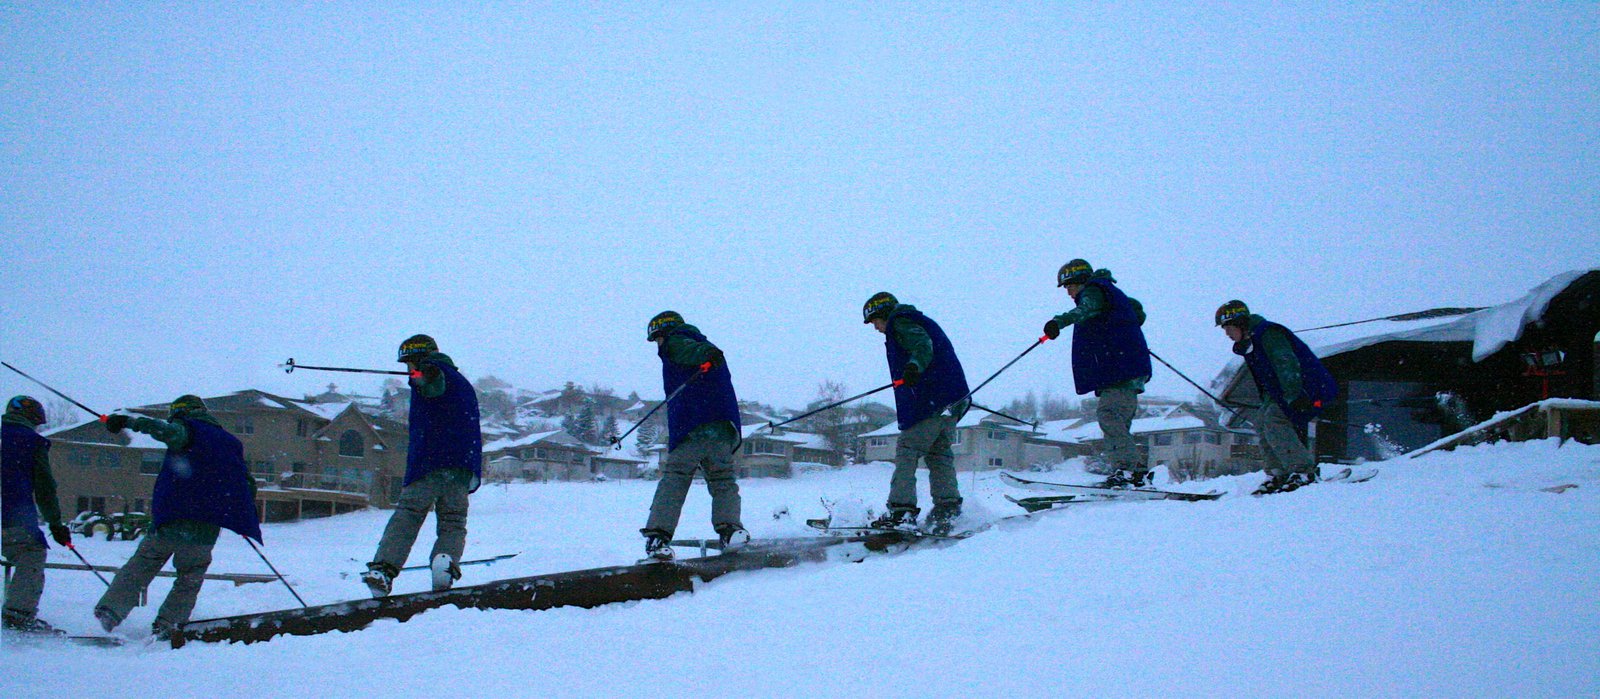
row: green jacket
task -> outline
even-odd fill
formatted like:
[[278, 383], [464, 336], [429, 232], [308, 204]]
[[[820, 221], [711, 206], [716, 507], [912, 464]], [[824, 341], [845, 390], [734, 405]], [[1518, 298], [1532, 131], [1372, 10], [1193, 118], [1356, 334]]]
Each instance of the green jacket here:
[[[1095, 286], [1085, 286], [1075, 300], [1075, 308], [1058, 315], [1054, 319], [1063, 330], [1076, 323], [1088, 321], [1108, 311], [1108, 302], [1104, 291]], [[1144, 390], [1147, 379], [1135, 378], [1106, 387], [1108, 389], [1129, 389], [1141, 394]], [[1140, 302], [1130, 296], [1129, 300], [1142, 325], [1147, 318]], [[1099, 269], [1092, 273], [1094, 277], [1115, 281], [1108, 269]]]
[[[57, 486], [50, 467], [47, 449], [40, 449], [34, 453], [34, 466], [32, 476], [34, 502], [39, 511], [40, 521], [48, 526], [60, 526], [62, 521], [57, 495]], [[23, 416], [8, 411], [0, 418], [3, 422], [22, 426], [35, 431], [38, 426]]]
[[443, 394], [447, 387], [447, 381], [441, 371], [434, 364], [443, 364], [455, 368], [456, 366], [449, 356], [440, 352], [432, 352], [419, 364], [422, 375], [420, 383], [415, 383], [418, 392], [428, 398], [435, 398]]
[[[904, 316], [896, 316], [892, 321], [889, 331], [894, 333], [896, 342], [906, 351], [909, 357], [908, 363], [915, 364], [918, 370], [926, 370], [933, 358], [933, 344], [931, 338], [923, 327], [915, 321]], [[897, 307], [912, 311], [916, 310], [914, 306], [907, 304], [901, 304]]]
[[[1282, 331], [1271, 329], [1261, 335], [1262, 347], [1276, 375], [1284, 396], [1291, 397], [1300, 396], [1303, 390], [1303, 380], [1300, 364], [1287, 335]], [[1265, 319], [1259, 315], [1253, 314], [1249, 317], [1247, 333], [1252, 334]]]

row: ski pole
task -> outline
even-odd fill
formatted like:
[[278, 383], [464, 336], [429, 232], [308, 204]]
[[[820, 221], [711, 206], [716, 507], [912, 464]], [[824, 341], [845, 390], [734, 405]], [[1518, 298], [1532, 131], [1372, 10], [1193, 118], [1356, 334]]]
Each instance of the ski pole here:
[[843, 399], [818, 408], [778, 423], [769, 423], [762, 429], [775, 429], [784, 425], [789, 424], [824, 411], [832, 409], [851, 402], [903, 384], [903, 380], [895, 380], [890, 383], [848, 398]]
[[646, 422], [659, 410], [673, 400], [694, 382], [709, 372], [711, 362], [701, 365], [700, 371], [693, 375], [669, 395], [660, 403], [649, 411], [637, 423], [624, 433], [610, 442], [619, 451], [621, 447], [621, 442]]
[[952, 402], [950, 405], [956, 405], [969, 398], [982, 388], [1024, 357], [1034, 349], [1050, 339], [1048, 336], [1042, 336], [1020, 354], [991, 375], [976, 387], [972, 389], [958, 400]]
[[1012, 420], [1019, 423], [1028, 425], [1037, 431], [1039, 422], [1025, 420], [1002, 412], [991, 409], [973, 402], [971, 406], [972, 407], [996, 416]]
[[336, 367], [328, 367], [297, 364], [291, 356], [286, 362], [278, 365], [284, 368], [286, 373], [292, 373], [296, 369], [303, 369], [335, 372], [376, 374], [406, 376], [414, 378], [420, 377], [420, 372], [416, 372]]
[[95, 411], [39, 380], [16, 368], [8, 363], [0, 362], [0, 364], [33, 382], [43, 387], [58, 396], [96, 417], [102, 422], [107, 421], [107, 415], [99, 413]]
[[112, 584], [91, 564], [87, 560], [76, 548], [73, 544], [69, 543], [64, 546], [75, 554], [92, 573], [93, 573], [109, 588]]
[[300, 596], [264, 554], [249, 537], [241, 535], [275, 575], [289, 590], [303, 608], [310, 608]]
[[[1184, 374], [1154, 352], [1147, 350], [1150, 356], [1154, 358], [1173, 372], [1185, 381], [1199, 390], [1205, 395], [1220, 406], [1227, 407], [1229, 403], [1221, 400]], [[1237, 411], [1231, 410], [1229, 411], [1237, 414]], [[1258, 406], [1243, 406], [1246, 407], [1260, 407]]]

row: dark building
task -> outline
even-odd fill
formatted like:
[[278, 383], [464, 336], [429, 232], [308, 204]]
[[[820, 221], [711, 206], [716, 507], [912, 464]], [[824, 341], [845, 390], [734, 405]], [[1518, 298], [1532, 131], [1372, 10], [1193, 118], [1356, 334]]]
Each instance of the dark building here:
[[[1600, 269], [1585, 269], [1556, 276], [1517, 300], [1487, 308], [1442, 308], [1366, 322], [1296, 331], [1316, 352], [1338, 381], [1340, 395], [1314, 427], [1317, 458], [1325, 462], [1385, 458], [1417, 448], [1506, 411], [1549, 397], [1597, 399], [1597, 335], [1600, 331]], [[1224, 401], [1259, 404], [1248, 370], [1235, 360], [1219, 379]]]

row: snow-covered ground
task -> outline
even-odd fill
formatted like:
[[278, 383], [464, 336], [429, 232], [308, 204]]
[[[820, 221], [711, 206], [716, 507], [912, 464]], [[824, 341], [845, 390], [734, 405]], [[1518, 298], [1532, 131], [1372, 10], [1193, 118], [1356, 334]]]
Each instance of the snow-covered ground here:
[[[1215, 502], [1139, 502], [1084, 505], [989, 531], [949, 547], [841, 563], [731, 575], [669, 600], [541, 612], [434, 610], [403, 624], [385, 621], [360, 632], [281, 638], [257, 646], [193, 645], [177, 650], [143, 642], [154, 608], [140, 608], [119, 631], [136, 641], [118, 649], [9, 643], [0, 656], [0, 696], [206, 696], [733, 696], [1597, 696], [1600, 684], [1600, 448], [1538, 442], [1485, 446], [1383, 463], [1380, 477], [1365, 484], [1325, 484], [1282, 496], [1247, 497], [1260, 475], [1181, 485], [1187, 490], [1225, 489], [1231, 494]], [[633, 562], [653, 483], [613, 483], [488, 486], [474, 497], [468, 558], [519, 551], [520, 557], [490, 567], [469, 567], [463, 583]], [[364, 594], [353, 574], [371, 554], [388, 512], [369, 512], [266, 528], [267, 553], [313, 605]], [[757, 537], [804, 535], [803, 518], [822, 515], [821, 498], [878, 504], [887, 490], [888, 467], [879, 465], [743, 484], [746, 524]], [[50, 570], [41, 616], [76, 633], [97, 632], [89, 611], [102, 585], [88, 573]], [[294, 606], [282, 585], [206, 583], [196, 619]], [[993, 474], [961, 475], [972, 518], [983, 519], [1019, 512]], [[249, 548], [234, 536], [218, 544], [213, 572], [267, 572]], [[678, 536], [710, 536], [707, 496], [696, 488]], [[85, 540], [79, 549], [95, 563], [120, 564], [135, 544]], [[410, 572], [396, 584], [399, 592], [421, 590], [427, 576]], [[150, 591], [157, 603], [171, 582], [159, 578]], [[432, 537], [425, 531], [412, 562], [420, 562]], [[69, 551], [52, 548], [51, 561], [72, 561]], [[1557, 494], [1540, 489], [1570, 483], [1580, 486]], [[1051, 476], [1087, 481], [1069, 468]]]

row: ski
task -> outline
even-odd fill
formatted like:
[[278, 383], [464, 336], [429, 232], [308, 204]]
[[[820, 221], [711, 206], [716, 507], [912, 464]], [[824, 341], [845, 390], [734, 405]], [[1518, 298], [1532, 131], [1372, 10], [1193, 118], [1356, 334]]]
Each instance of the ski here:
[[909, 529], [863, 526], [833, 526], [827, 519], [808, 519], [807, 525], [820, 531], [837, 536], [864, 536], [879, 535], [889, 537], [901, 537], [909, 539], [959, 540], [967, 538], [976, 533], [976, 531], [969, 531], [947, 534], [939, 534], [920, 529]]
[[[486, 567], [491, 566], [497, 562], [514, 558], [520, 555], [520, 552], [516, 553], [503, 554], [487, 558], [464, 561], [456, 565], [463, 567], [473, 565], [483, 565]], [[400, 572], [424, 570], [431, 570], [431, 565], [414, 565], [401, 568]], [[353, 575], [358, 576], [362, 573], [340, 572], [340, 578], [346, 579]], [[355, 562], [360, 562], [353, 559], [349, 559]]]
[[1071, 495], [1050, 496], [1015, 498], [1009, 495], [1005, 496], [1007, 500], [1022, 507], [1030, 513], [1049, 510], [1070, 504], [1103, 503], [1117, 501], [1117, 497], [1106, 497], [1095, 494], [1075, 494]]
[[4, 631], [4, 637], [9, 641], [16, 641], [24, 643], [39, 642], [70, 643], [93, 647], [120, 647], [126, 644], [126, 639], [118, 636], [98, 635], [76, 635], [63, 632], [41, 632], [21, 631], [8, 629]]
[[1141, 488], [1109, 488], [1097, 486], [1056, 483], [1024, 479], [1003, 471], [999, 476], [1005, 484], [1027, 490], [1081, 494], [1097, 494], [1106, 499], [1131, 500], [1164, 500], [1199, 501], [1216, 500], [1225, 493], [1217, 489], [1204, 493], [1190, 493]]

